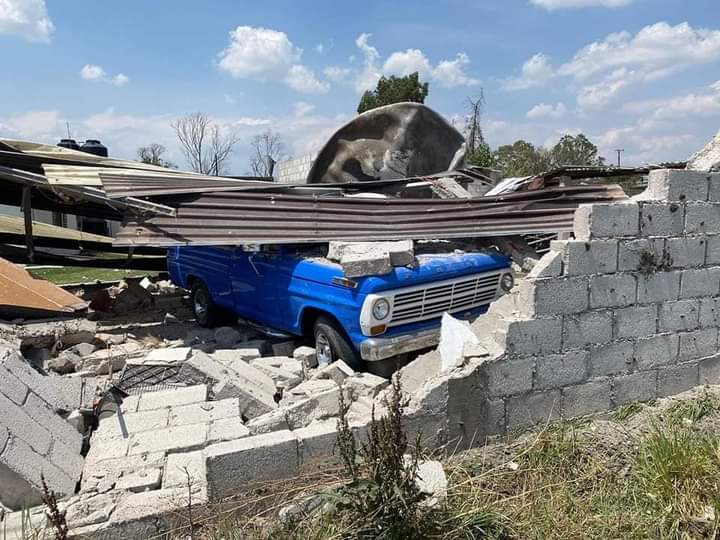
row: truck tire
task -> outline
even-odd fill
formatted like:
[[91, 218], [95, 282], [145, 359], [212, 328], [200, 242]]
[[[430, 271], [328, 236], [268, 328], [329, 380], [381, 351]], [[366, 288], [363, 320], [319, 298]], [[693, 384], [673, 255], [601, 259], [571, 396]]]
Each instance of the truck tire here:
[[190, 297], [192, 308], [196, 321], [199, 325], [207, 328], [211, 328], [217, 326], [222, 323], [225, 313], [214, 301], [207, 286], [204, 282], [197, 280], [192, 285]]
[[343, 330], [336, 322], [329, 318], [324, 316], [319, 316], [314, 325], [314, 331], [315, 345], [318, 362], [332, 362], [336, 360], [341, 359], [354, 370], [362, 372], [365, 368], [365, 364], [348, 341]]

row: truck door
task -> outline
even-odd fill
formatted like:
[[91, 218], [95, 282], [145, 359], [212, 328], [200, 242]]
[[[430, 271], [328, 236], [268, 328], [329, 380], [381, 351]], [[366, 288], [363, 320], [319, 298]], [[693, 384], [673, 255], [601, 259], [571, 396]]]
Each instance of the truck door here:
[[279, 311], [276, 299], [278, 291], [273, 281], [274, 271], [272, 259], [266, 251], [260, 250], [249, 250], [237, 247], [233, 255], [232, 288], [236, 309], [240, 316], [266, 325], [276, 327], [278, 323]]

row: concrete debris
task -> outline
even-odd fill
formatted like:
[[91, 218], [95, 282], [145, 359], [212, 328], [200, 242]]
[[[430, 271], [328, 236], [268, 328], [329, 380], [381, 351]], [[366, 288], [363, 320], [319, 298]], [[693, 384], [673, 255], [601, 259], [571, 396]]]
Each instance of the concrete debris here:
[[60, 374], [67, 374], [75, 372], [77, 368], [82, 366], [83, 361], [82, 357], [70, 350], [65, 350], [58, 357], [49, 359], [46, 363], [48, 369]]
[[512, 236], [508, 237], [500, 237], [492, 239], [493, 244], [504, 254], [508, 256], [525, 272], [531, 271], [538, 262], [540, 258], [535, 249], [521, 236]]
[[687, 169], [697, 171], [720, 172], [720, 131], [705, 147], [697, 152], [688, 160]]
[[272, 352], [273, 356], [292, 357], [296, 346], [295, 342], [291, 341], [283, 341], [285, 342], [273, 343], [272, 346]]
[[117, 314], [123, 314], [150, 309], [154, 306], [154, 298], [151, 292], [142, 287], [137, 280], [129, 280], [126, 282], [122, 282], [116, 287], [111, 287], [107, 290], [112, 300], [112, 311]]
[[71, 346], [80, 343], [93, 343], [97, 329], [97, 323], [84, 319], [69, 319], [67, 320], [59, 320], [36, 322], [29, 322], [14, 324], [8, 324], [0, 323], [0, 339], [11, 343], [14, 347], [24, 350], [31, 347], [40, 348], [53, 348], [60, 344], [65, 347]]
[[0, 482], [0, 502], [9, 509], [17, 510], [41, 503], [41, 472], [49, 487], [61, 497], [72, 494], [82, 472], [83, 459], [80, 453], [82, 437], [74, 427], [54, 412], [59, 408], [70, 409], [65, 397], [59, 393], [46, 378], [33, 370], [18, 353], [8, 348], [1, 348], [0, 353], [0, 445], [3, 449], [0, 453], [0, 470], [2, 478]]
[[455, 180], [449, 177], [444, 177], [442, 178], [434, 179], [430, 181], [431, 188], [432, 192], [441, 198], [445, 199], [450, 198], [471, 198], [473, 195], [464, 188]]
[[416, 484], [419, 488], [420, 492], [426, 494], [428, 498], [423, 501], [425, 505], [431, 507], [435, 506], [447, 498], [448, 480], [441, 462], [437, 461], [421, 461], [418, 465]]
[[317, 356], [316, 351], [314, 348], [307, 346], [303, 346], [296, 348], [293, 352], [293, 358], [301, 362], [305, 369], [308, 370], [312, 369], [318, 366]]
[[214, 336], [217, 347], [223, 349], [230, 349], [234, 348], [236, 344], [242, 340], [242, 335], [238, 331], [231, 327], [220, 327], [215, 330]]
[[413, 242], [409, 240], [390, 242], [329, 242], [328, 260], [339, 261], [347, 278], [389, 274], [394, 266], [409, 266], [415, 264]]
[[381, 377], [368, 373], [357, 373], [344, 379], [343, 383], [343, 388], [347, 390], [355, 397], [367, 397], [374, 398], [385, 388], [389, 385], [389, 381]]
[[260, 350], [256, 348], [246, 348], [229, 349], [216, 349], [211, 353], [209, 353], [212, 358], [224, 364], [229, 364], [238, 360], [248, 362], [262, 357]]
[[318, 369], [312, 377], [312, 379], [332, 379], [336, 384], [341, 385], [345, 379], [354, 375], [355, 371], [342, 360], [338, 360]]
[[447, 371], [461, 364], [465, 357], [464, 352], [467, 345], [479, 345], [479, 338], [472, 331], [468, 322], [456, 319], [447, 313], [444, 313], [441, 322], [441, 333], [440, 342], [438, 348], [440, 352], [442, 371]]
[[284, 393], [281, 405], [285, 405], [333, 390], [337, 388], [337, 383], [331, 379], [312, 379], [304, 382]]
[[171, 348], [159, 348], [151, 350], [147, 355], [143, 357], [141, 363], [146, 364], [176, 364], [185, 361], [189, 356], [191, 352], [191, 348], [187, 347], [173, 347]]
[[136, 342], [128, 342], [121, 345], [112, 345], [106, 349], [98, 350], [82, 358], [82, 365], [75, 371], [91, 371], [98, 375], [106, 375], [119, 372], [128, 362], [143, 357], [146, 351], [143, 345]]

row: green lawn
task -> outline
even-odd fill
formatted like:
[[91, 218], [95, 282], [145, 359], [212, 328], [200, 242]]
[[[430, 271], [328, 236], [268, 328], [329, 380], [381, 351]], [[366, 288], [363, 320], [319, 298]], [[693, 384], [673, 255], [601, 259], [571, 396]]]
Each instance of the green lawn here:
[[104, 268], [80, 267], [66, 266], [59, 268], [42, 268], [34, 269], [30, 267], [25, 268], [33, 275], [39, 277], [60, 285], [80, 283], [92, 283], [98, 281], [117, 281], [129, 277], [157, 276], [158, 271], [114, 269]]

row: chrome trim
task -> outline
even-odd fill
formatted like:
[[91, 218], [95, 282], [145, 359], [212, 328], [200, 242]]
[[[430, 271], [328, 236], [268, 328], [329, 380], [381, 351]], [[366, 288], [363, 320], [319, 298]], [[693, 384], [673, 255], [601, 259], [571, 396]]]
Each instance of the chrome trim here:
[[360, 352], [363, 360], [371, 362], [383, 360], [397, 355], [435, 346], [439, 343], [440, 337], [440, 327], [418, 332], [391, 337], [380, 337], [367, 339], [361, 342]]

